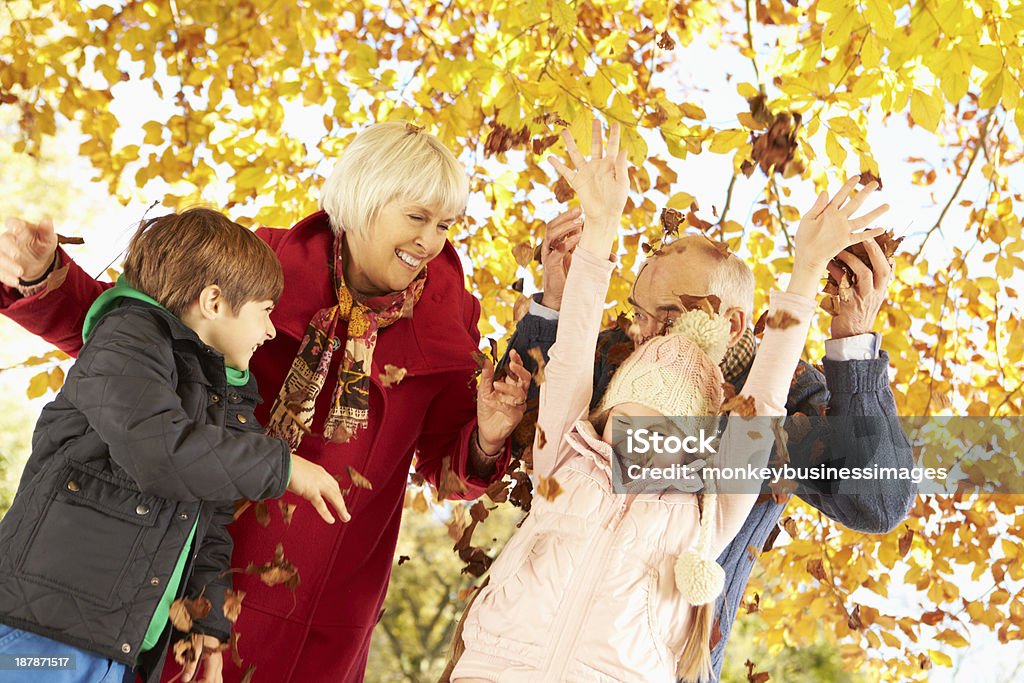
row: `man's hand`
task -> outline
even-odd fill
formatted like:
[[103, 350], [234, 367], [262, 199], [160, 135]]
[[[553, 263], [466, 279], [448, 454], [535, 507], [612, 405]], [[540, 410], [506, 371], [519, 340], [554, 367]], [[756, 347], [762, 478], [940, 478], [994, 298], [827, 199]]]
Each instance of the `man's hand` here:
[[[841, 339], [871, 332], [874, 321], [887, 297], [887, 290], [892, 278], [894, 261], [886, 259], [884, 253], [875, 240], [871, 239], [863, 242], [872, 267], [866, 266], [858, 257], [844, 250], [836, 258], [844, 262], [856, 276], [856, 282], [848, 299], [844, 301], [836, 297], [838, 312], [831, 320], [831, 335], [833, 339]], [[828, 270], [836, 282], [840, 282], [844, 274], [843, 269], [833, 261], [829, 263]]]
[[292, 458], [292, 471], [287, 490], [309, 501], [327, 523], [332, 524], [336, 521], [327, 506], [327, 501], [338, 512], [343, 522], [348, 522], [351, 518], [343, 498], [338, 481], [321, 466], [293, 453]]
[[200, 649], [194, 660], [184, 665], [181, 679], [186, 683], [192, 682], [196, 671], [201, 661], [205, 661], [202, 677], [195, 683], [223, 683], [223, 658], [219, 649], [222, 643], [214, 637], [209, 635], [203, 635], [201, 641], [196, 643]]
[[859, 176], [853, 176], [830, 201], [826, 192], [822, 192], [815, 203], [801, 220], [795, 238], [794, 271], [787, 291], [809, 298], [814, 298], [827, 265], [835, 256], [851, 245], [867, 240], [872, 240], [884, 232], [883, 228], [861, 230], [889, 209], [888, 205], [884, 204], [862, 216], [856, 217], [851, 216], [877, 188], [877, 182], [871, 182], [860, 192], [851, 198], [851, 194], [859, 180]]
[[542, 277], [542, 305], [555, 311], [559, 311], [572, 252], [580, 241], [583, 224], [581, 208], [574, 208], [562, 213], [545, 225], [541, 251]]
[[531, 375], [525, 368], [518, 353], [512, 349], [506, 377], [496, 382], [494, 380], [494, 366], [489, 358], [485, 359], [478, 386], [477, 405], [477, 429], [480, 447], [485, 455], [494, 455], [523, 418]]
[[53, 261], [57, 245], [57, 237], [52, 224], [48, 218], [38, 224], [34, 224], [19, 220], [8, 221], [8, 228], [0, 237], [0, 282], [13, 289], [19, 286], [19, 280], [32, 281], [39, 279], [47, 270]]

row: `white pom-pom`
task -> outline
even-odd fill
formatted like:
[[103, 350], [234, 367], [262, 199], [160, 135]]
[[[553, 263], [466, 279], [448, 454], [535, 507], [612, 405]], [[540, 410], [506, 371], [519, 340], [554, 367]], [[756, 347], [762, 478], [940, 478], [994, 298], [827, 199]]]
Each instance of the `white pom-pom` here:
[[712, 602], [720, 595], [724, 587], [725, 575], [723, 568], [714, 560], [703, 557], [697, 550], [690, 549], [683, 552], [677, 560], [675, 566], [675, 577], [677, 587], [684, 599], [692, 605], [700, 605]]
[[669, 334], [681, 334], [693, 340], [712, 360], [715, 364], [719, 364], [724, 357], [727, 348], [730, 331], [729, 321], [722, 316], [718, 315], [709, 316], [705, 311], [694, 309], [684, 313], [677, 318], [670, 329]]

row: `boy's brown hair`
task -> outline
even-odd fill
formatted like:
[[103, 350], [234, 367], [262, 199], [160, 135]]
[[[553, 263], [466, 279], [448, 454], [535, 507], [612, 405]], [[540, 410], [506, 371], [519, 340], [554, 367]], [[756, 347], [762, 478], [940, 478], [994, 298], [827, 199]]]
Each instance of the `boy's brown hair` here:
[[227, 303], [235, 315], [247, 302], [270, 300], [276, 302], [283, 288], [283, 274], [278, 258], [270, 247], [252, 232], [218, 212], [207, 208], [192, 208], [181, 213], [162, 216], [143, 223], [131, 240], [124, 266], [124, 275], [131, 286], [151, 297], [179, 317], [198, 300], [203, 289], [211, 285], [219, 286]]

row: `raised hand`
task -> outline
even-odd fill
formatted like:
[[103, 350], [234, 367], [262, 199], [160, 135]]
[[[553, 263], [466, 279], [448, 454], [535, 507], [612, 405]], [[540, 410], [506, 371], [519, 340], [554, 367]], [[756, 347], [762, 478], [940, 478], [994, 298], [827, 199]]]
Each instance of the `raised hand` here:
[[541, 249], [542, 279], [542, 306], [559, 311], [572, 253], [580, 241], [583, 223], [581, 209], [574, 208], [560, 214], [546, 224]]
[[851, 245], [874, 238], [884, 232], [884, 228], [862, 229], [887, 211], [889, 207], [886, 203], [861, 216], [853, 217], [854, 213], [877, 188], [877, 183], [871, 182], [862, 191], [850, 197], [860, 177], [855, 175], [843, 185], [833, 198], [829, 199], [827, 192], [822, 192], [815, 203], [801, 220], [795, 238], [796, 250], [793, 276], [790, 282], [789, 291], [811, 298], [815, 297], [819, 282], [829, 262], [838, 254]]
[[0, 236], [0, 283], [13, 288], [19, 286], [19, 280], [33, 281], [42, 276], [52, 263], [57, 246], [57, 237], [51, 222], [47, 218], [37, 224], [15, 219], [8, 221], [8, 229]]
[[615, 238], [629, 189], [629, 183], [625, 150], [619, 150], [620, 130], [617, 123], [610, 126], [607, 148], [603, 148], [601, 124], [595, 120], [593, 124], [593, 130], [590, 160], [586, 160], [579, 150], [571, 133], [563, 129], [562, 134], [572, 169], [554, 157], [548, 157], [555, 170], [573, 187], [579, 197], [586, 219], [586, 225], [579, 245], [596, 254], [606, 253], [610, 242]]

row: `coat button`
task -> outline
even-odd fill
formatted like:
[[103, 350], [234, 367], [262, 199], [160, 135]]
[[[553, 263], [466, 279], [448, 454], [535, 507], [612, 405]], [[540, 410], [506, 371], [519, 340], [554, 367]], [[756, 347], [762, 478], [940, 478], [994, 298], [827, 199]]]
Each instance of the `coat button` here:
[[76, 481], [72, 480], [67, 483], [67, 489], [72, 492], [78, 492], [80, 489], [80, 485]]
[[221, 398], [221, 396], [217, 393], [211, 393], [210, 397], [210, 401], [215, 404], [220, 402]]
[[241, 401], [241, 396], [236, 392], [231, 392], [228, 396], [229, 401], [233, 403], [237, 403]]
[[148, 514], [150, 511], [149, 505], [141, 504], [136, 507], [136, 512], [139, 516]]
[[160, 580], [159, 577], [152, 577], [150, 580], [150, 585], [154, 586], [158, 586], [160, 584]]
[[180, 513], [178, 517], [180, 520], [184, 521], [188, 520], [189, 517], [187, 513]]
[[240, 414], [239, 413], [236, 417], [236, 418], [239, 423], [245, 424], [249, 421], [248, 420], [244, 415]]
[[121, 646], [121, 651], [126, 654], [131, 652], [131, 645], [128, 643], [123, 643]]

